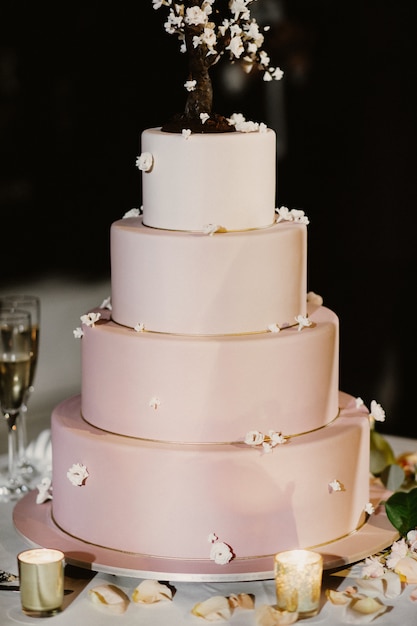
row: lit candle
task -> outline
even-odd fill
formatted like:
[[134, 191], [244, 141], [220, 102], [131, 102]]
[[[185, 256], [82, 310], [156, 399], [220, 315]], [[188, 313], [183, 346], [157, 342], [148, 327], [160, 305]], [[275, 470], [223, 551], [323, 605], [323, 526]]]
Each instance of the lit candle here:
[[19, 572], [21, 605], [24, 613], [33, 617], [45, 617], [53, 615], [61, 610], [64, 594], [64, 553], [59, 550], [44, 548], [36, 548], [21, 552], [17, 556]]
[[277, 604], [278, 609], [297, 613], [304, 618], [313, 616], [318, 613], [320, 602], [323, 566], [322, 556], [318, 553], [306, 550], [292, 550], [275, 554], [275, 577]]

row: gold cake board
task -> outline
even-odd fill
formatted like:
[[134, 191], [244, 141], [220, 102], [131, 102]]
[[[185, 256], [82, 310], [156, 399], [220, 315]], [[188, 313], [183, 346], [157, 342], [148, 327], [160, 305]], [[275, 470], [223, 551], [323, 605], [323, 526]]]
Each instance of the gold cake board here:
[[[225, 582], [267, 580], [273, 578], [273, 555], [250, 558], [235, 558], [226, 565], [218, 565], [209, 560], [163, 558], [117, 551], [86, 543], [63, 532], [53, 521], [51, 511], [51, 501], [36, 505], [37, 489], [30, 492], [14, 505], [13, 520], [16, 529], [31, 546], [55, 548], [63, 550], [67, 564], [89, 570], [132, 577], [170, 581], [211, 582]], [[316, 548], [323, 556], [325, 569], [330, 570], [344, 567], [361, 560], [390, 546], [398, 537], [398, 533], [387, 519], [384, 505], [378, 506], [390, 494], [377, 483], [371, 482], [371, 500], [377, 510], [359, 530], [341, 539]]]

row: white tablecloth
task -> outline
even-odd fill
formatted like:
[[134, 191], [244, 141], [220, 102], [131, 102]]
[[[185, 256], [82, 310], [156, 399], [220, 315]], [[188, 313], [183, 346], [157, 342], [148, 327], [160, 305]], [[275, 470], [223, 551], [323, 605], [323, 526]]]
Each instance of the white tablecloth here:
[[[66, 572], [66, 588], [69, 592], [65, 596], [63, 612], [50, 618], [30, 618], [21, 613], [19, 592], [7, 591], [0, 591], [0, 614], [2, 626], [11, 626], [16, 624], [43, 623], [71, 626], [77, 625], [100, 626], [104, 624], [115, 624], [119, 621], [125, 626], [162, 626], [203, 625], [208, 622], [191, 614], [191, 609], [195, 604], [215, 595], [227, 596], [245, 592], [255, 595], [255, 606], [264, 604], [275, 605], [275, 590], [273, 581], [207, 583], [179, 582], [172, 583], [176, 593], [172, 601], [147, 606], [130, 603], [126, 612], [122, 615], [105, 614], [94, 606], [88, 596], [87, 590], [100, 584], [110, 583], [118, 586], [130, 597], [136, 586], [140, 583], [140, 579], [101, 573], [94, 573], [67, 567]], [[12, 521], [13, 503], [0, 503], [0, 569], [17, 574], [16, 554], [29, 546], [14, 528]], [[417, 603], [411, 601], [409, 596], [417, 585], [409, 585], [400, 596], [392, 600], [383, 599], [392, 608], [373, 622], [377, 626], [388, 625], [415, 626], [417, 622]], [[325, 601], [325, 590], [331, 588], [343, 589], [354, 582], [348, 577], [331, 575], [326, 573], [323, 579], [322, 605], [318, 616], [301, 621], [306, 624], [322, 624], [326, 626], [337, 626], [346, 623], [339, 608]], [[256, 626], [255, 616], [252, 610], [237, 609], [233, 614], [228, 623], [240, 626]], [[400, 438], [388, 437], [395, 453], [417, 450], [417, 441]]]

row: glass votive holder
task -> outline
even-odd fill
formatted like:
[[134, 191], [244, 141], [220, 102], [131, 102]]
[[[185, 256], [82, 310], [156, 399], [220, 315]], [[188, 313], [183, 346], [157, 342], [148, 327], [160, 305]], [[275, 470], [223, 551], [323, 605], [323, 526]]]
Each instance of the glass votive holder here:
[[21, 605], [23, 613], [32, 617], [49, 617], [61, 611], [64, 597], [64, 553], [59, 550], [46, 548], [36, 548], [20, 552], [17, 556], [19, 576]]
[[298, 613], [299, 618], [306, 618], [314, 616], [318, 613], [320, 606], [323, 566], [323, 559], [321, 554], [311, 551], [299, 549], [277, 553], [274, 558], [274, 568], [277, 602], [277, 606], [279, 610]]

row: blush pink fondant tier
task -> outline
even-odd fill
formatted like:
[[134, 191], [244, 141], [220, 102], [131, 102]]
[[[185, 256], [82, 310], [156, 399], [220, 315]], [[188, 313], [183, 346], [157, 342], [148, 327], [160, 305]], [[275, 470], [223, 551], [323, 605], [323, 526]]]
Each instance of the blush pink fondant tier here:
[[85, 420], [103, 430], [140, 438], [181, 442], [220, 442], [242, 440], [249, 429], [281, 431], [286, 436], [317, 429], [336, 418], [338, 411], [339, 330], [338, 317], [326, 307], [309, 305], [311, 326], [298, 331], [296, 326], [275, 332], [244, 335], [206, 337], [170, 335], [138, 331], [115, 324], [106, 309], [97, 310], [102, 317], [93, 327], [84, 325], [81, 343], [82, 359], [82, 414]]
[[207, 224], [215, 224], [233, 230], [264, 227], [274, 222], [276, 183], [276, 140], [274, 131], [270, 129], [260, 132], [243, 133], [239, 132], [212, 134], [193, 134], [186, 139], [181, 134], [161, 132], [159, 127], [143, 131], [141, 141], [141, 151], [152, 155], [152, 167], [142, 175], [142, 191], [144, 223], [148, 226], [173, 230], [202, 230]]
[[[52, 514], [56, 524], [67, 533], [84, 541], [116, 550], [176, 559], [209, 559], [210, 549], [209, 536], [213, 533], [230, 547], [237, 559], [273, 554], [286, 549], [317, 546], [340, 538], [356, 530], [365, 520], [365, 507], [369, 499], [369, 427], [367, 411], [363, 407], [358, 409], [352, 397], [340, 393], [341, 415], [328, 426], [312, 433], [296, 437], [266, 453], [260, 447], [252, 447], [243, 443], [232, 445], [187, 445], [146, 442], [103, 432], [86, 423], [80, 416], [80, 396], [67, 399], [55, 408], [52, 415], [53, 483]], [[83, 465], [89, 474], [80, 486], [73, 485], [66, 474], [75, 464]], [[340, 489], [330, 488], [334, 480], [340, 485]]]
[[193, 334], [228, 334], [265, 331], [270, 324], [294, 324], [295, 316], [306, 314], [306, 295], [307, 239], [306, 226], [300, 223], [282, 222], [263, 229], [240, 232], [217, 233], [210, 235], [198, 233], [163, 231], [144, 226], [141, 218], [130, 217], [117, 221], [111, 225], [111, 257], [112, 317], [118, 323], [132, 328], [140, 322], [149, 330], [166, 333]]

